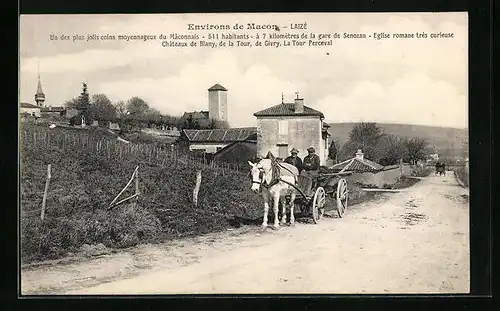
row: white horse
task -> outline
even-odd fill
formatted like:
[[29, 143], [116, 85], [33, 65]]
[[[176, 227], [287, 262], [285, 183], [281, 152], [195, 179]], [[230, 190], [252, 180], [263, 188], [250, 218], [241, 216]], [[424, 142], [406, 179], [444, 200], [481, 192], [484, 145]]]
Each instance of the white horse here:
[[248, 162], [251, 167], [252, 185], [251, 189], [257, 193], [260, 191], [264, 200], [264, 213], [262, 227], [265, 228], [268, 224], [269, 200], [273, 198], [274, 224], [275, 229], [279, 228], [278, 214], [279, 208], [279, 200], [282, 199], [282, 214], [281, 223], [286, 224], [286, 203], [285, 196], [289, 193], [291, 197], [290, 204], [290, 209], [291, 213], [290, 218], [290, 224], [293, 225], [295, 221], [294, 214], [294, 203], [296, 195], [295, 189], [291, 184], [296, 185], [297, 183], [298, 169], [293, 165], [286, 163], [275, 163], [275, 170], [273, 170], [273, 163], [271, 159], [264, 159], [256, 163]]

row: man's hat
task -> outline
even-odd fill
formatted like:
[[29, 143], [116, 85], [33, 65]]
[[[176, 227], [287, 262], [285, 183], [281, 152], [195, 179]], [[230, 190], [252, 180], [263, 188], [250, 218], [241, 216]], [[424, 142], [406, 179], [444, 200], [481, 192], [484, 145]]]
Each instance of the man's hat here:
[[306, 150], [310, 152], [315, 152], [315, 149], [312, 147], [310, 147]]
[[298, 155], [299, 151], [295, 148], [294, 147], [291, 151], [291, 153], [297, 153]]

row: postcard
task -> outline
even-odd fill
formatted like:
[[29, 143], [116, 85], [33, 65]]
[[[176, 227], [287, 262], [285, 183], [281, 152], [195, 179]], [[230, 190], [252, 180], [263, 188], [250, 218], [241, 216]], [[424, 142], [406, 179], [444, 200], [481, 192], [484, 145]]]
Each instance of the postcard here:
[[470, 292], [468, 121], [468, 16], [466, 12], [446, 13], [258, 13], [79, 15], [20, 15], [19, 138], [21, 295], [260, 294], [453, 294]]

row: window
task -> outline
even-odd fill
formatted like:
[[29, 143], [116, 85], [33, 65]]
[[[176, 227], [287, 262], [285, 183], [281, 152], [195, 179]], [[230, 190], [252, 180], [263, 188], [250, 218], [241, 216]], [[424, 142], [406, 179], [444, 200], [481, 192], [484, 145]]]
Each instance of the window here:
[[278, 126], [279, 128], [279, 134], [288, 134], [288, 121], [286, 120], [279, 120]]
[[283, 145], [278, 145], [278, 157], [282, 158], [280, 159], [285, 159], [288, 155], [288, 145], [282, 144]]

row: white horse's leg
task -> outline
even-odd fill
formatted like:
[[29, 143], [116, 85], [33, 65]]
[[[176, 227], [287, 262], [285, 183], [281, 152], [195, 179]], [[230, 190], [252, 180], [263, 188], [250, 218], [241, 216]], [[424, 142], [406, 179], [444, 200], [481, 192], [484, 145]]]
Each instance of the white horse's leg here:
[[267, 227], [268, 223], [268, 219], [269, 205], [268, 201], [265, 201], [264, 206], [264, 213], [262, 227], [265, 228]]
[[279, 202], [280, 196], [279, 192], [274, 195], [273, 209], [274, 213], [274, 227], [277, 228], [279, 227], [278, 210], [279, 212]]
[[280, 198], [281, 202], [282, 209], [282, 213], [281, 224], [286, 224], [286, 218], [287, 220], [286, 213], [286, 196], [284, 196]]
[[290, 225], [293, 225], [295, 221], [294, 215], [294, 211], [295, 199], [296, 195], [295, 191], [292, 191], [291, 197], [290, 200]]

